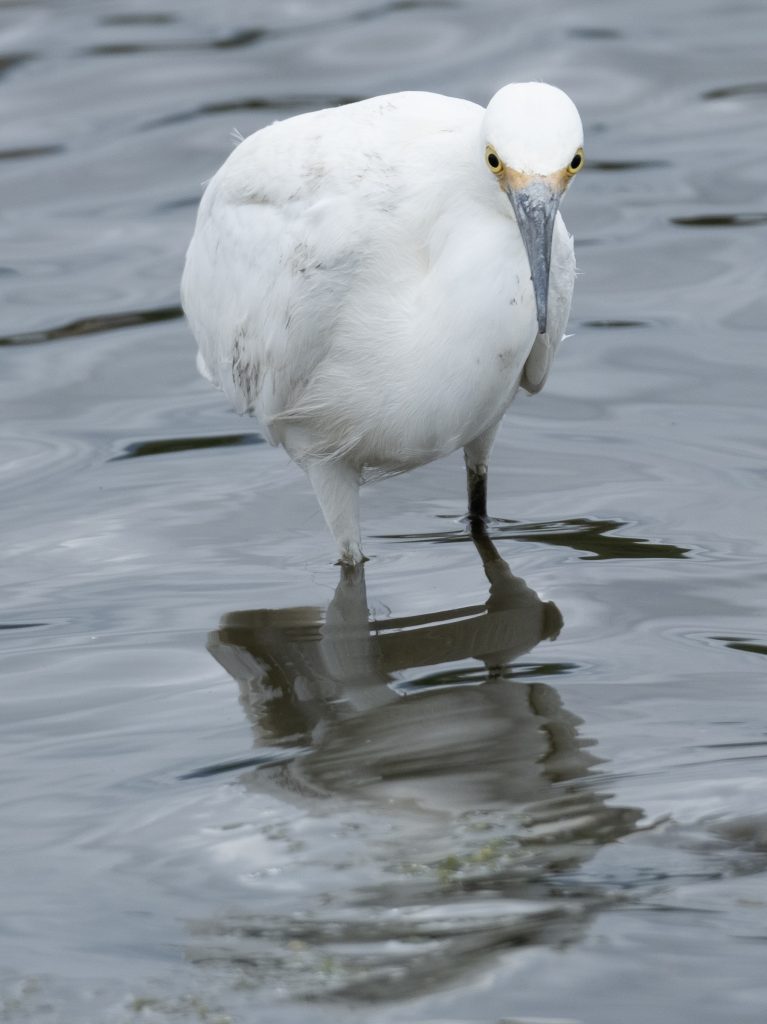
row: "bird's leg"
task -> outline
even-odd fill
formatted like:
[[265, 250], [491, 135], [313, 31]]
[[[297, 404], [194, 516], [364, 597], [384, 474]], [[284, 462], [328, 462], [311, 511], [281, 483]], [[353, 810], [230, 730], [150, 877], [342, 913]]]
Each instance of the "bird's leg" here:
[[468, 517], [472, 523], [484, 523], [487, 518], [487, 464], [480, 464], [473, 467], [467, 464]]
[[487, 477], [489, 456], [498, 427], [497, 423], [463, 448], [467, 472], [468, 510], [469, 520], [473, 523], [487, 521]]
[[306, 467], [309, 478], [316, 495], [326, 522], [338, 544], [341, 565], [357, 565], [366, 560], [361, 550], [359, 511], [359, 497], [360, 477], [357, 469], [342, 461], [317, 460], [312, 462]]

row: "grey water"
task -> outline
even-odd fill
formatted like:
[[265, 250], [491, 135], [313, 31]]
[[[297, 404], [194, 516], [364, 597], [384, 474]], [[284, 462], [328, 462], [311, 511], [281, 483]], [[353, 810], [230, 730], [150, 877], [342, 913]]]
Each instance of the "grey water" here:
[[[182, 0], [21, 0], [0, 4], [0, 574], [0, 1021], [92, 1024], [290, 1022], [607, 1024], [761, 1022], [767, 1019], [767, 753], [766, 501], [767, 11], [762, 2], [503, 3], [498, 0], [293, 0], [289, 3]], [[571, 93], [585, 118], [587, 164], [564, 204], [580, 268], [569, 337], [541, 396], [518, 399], [506, 419], [491, 462], [490, 535], [471, 537], [464, 525], [463, 471], [459, 455], [364, 491], [365, 573], [341, 575], [307, 480], [195, 374], [193, 342], [178, 309], [177, 284], [201, 186], [230, 151], [232, 130], [247, 134], [279, 117], [408, 87], [485, 100], [506, 80], [551, 80]]]

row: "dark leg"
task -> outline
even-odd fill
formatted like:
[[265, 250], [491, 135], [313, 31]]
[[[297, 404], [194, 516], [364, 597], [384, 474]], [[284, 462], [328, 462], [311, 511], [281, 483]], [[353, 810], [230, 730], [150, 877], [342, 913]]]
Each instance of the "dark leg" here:
[[484, 523], [487, 518], [487, 465], [481, 465], [477, 467], [467, 466], [468, 515], [472, 523]]
[[489, 454], [499, 425], [495, 424], [488, 430], [463, 448], [467, 471], [468, 515], [471, 523], [487, 521], [487, 478]]

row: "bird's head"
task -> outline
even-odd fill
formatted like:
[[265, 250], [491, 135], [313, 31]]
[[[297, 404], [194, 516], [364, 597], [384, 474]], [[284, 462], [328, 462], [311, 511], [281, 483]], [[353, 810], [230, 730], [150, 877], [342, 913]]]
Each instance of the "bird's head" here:
[[539, 332], [546, 333], [549, 274], [554, 224], [560, 201], [571, 180], [584, 164], [582, 124], [576, 107], [567, 95], [556, 87], [542, 83], [514, 83], [506, 86], [496, 93], [488, 105], [483, 122], [484, 161], [487, 172], [495, 178], [499, 189], [509, 200], [527, 251], [535, 297]]

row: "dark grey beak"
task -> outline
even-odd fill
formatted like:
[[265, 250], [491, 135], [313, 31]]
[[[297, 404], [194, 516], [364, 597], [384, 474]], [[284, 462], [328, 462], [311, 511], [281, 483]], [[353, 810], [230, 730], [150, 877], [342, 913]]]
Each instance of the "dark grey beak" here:
[[553, 230], [561, 196], [559, 192], [555, 191], [547, 180], [542, 178], [533, 178], [523, 187], [507, 189], [507, 195], [512, 205], [527, 252], [535, 298], [539, 333], [545, 334], [547, 329], [547, 307]]

